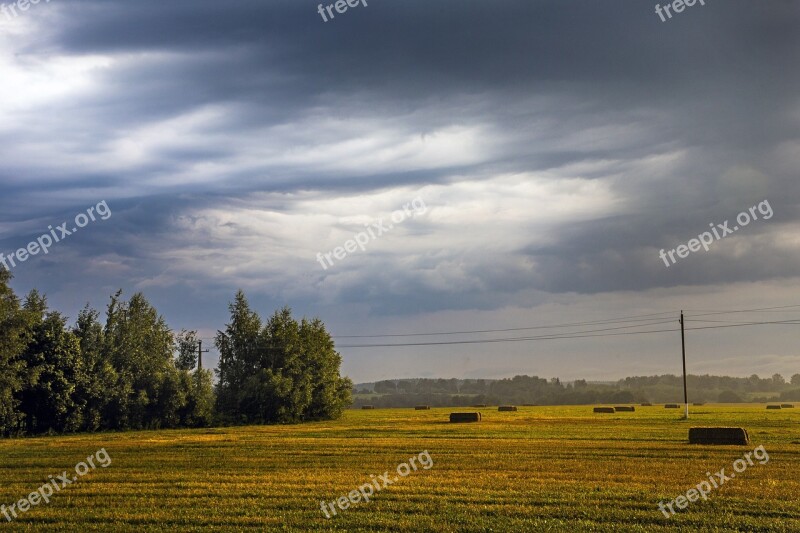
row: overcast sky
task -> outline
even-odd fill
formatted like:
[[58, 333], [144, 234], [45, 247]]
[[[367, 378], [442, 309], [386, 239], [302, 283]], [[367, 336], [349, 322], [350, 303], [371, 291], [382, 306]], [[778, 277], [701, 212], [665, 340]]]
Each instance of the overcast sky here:
[[[6, 256], [103, 200], [113, 212], [12, 269], [18, 295], [36, 287], [47, 294], [51, 306], [73, 317], [86, 302], [103, 310], [114, 290], [142, 291], [175, 329], [196, 329], [209, 341], [228, 320], [227, 304], [240, 287], [263, 317], [287, 304], [299, 315], [320, 316], [337, 336], [518, 328], [665, 312], [674, 330], [679, 310], [733, 310], [800, 304], [800, 68], [800, 3], [792, 0], [705, 0], [662, 23], [651, 2], [628, 0], [370, 0], [324, 23], [316, 2], [301, 0], [53, 0], [0, 19], [0, 248]], [[356, 381], [408, 377], [503, 377], [521, 374], [593, 379], [680, 372], [680, 333], [502, 343], [341, 349], [344, 372]], [[799, 325], [769, 325], [690, 331], [686, 337], [690, 372], [735, 375], [800, 373]], [[773, 212], [668, 267], [658, 255], [695, 237], [767, 199]], [[426, 207], [326, 269], [316, 259], [415, 199]], [[534, 332], [377, 339], [337, 339], [338, 344], [488, 339], [538, 334]], [[800, 311], [747, 314], [749, 320], [798, 318]], [[711, 315], [709, 319], [732, 320], [739, 315]]]

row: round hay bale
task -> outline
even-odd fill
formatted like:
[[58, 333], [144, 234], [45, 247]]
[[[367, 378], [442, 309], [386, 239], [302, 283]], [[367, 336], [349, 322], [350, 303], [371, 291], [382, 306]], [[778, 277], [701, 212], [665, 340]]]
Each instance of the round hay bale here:
[[618, 406], [613, 409], [617, 412], [635, 412], [635, 407], [633, 406]]
[[689, 440], [690, 444], [736, 445], [746, 445], [750, 442], [748, 433], [744, 428], [736, 427], [692, 427], [689, 431]]
[[363, 407], [362, 405], [362, 410], [371, 410], [375, 409], [375, 406], [371, 405], [364, 405]]
[[593, 412], [596, 413], [615, 413], [615, 408], [613, 407], [594, 407]]
[[678, 409], [680, 405], [676, 404], [665, 404], [665, 406], [664, 407], [668, 409]]
[[794, 405], [792, 404], [781, 404], [781, 408], [783, 409], [788, 408], [794, 408]]
[[515, 406], [499, 406], [498, 409], [498, 411], [510, 412], [511, 411], [516, 411], [519, 409]]
[[453, 423], [480, 422], [482, 417], [480, 412], [458, 412], [456, 413], [450, 413], [450, 422]]
[[476, 408], [486, 408], [487, 406], [487, 404], [476, 404], [471, 406], [471, 407]]
[[430, 406], [424, 405], [418, 405], [420, 406], [415, 406], [414, 410], [429, 410], [431, 409]]
[[782, 408], [781, 405], [768, 405], [767, 404], [766, 409], [771, 410], [779, 410]]
[[652, 403], [651, 403], [645, 402], [647, 403], [642, 403], [641, 406], [652, 406]]

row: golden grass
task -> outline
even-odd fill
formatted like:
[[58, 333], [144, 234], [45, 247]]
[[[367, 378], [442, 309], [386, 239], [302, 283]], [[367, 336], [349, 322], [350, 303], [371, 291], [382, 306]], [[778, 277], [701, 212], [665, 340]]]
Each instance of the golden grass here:
[[[526, 531], [800, 531], [800, 411], [765, 412], [764, 406], [705, 406], [693, 409], [690, 421], [680, 420], [680, 413], [659, 408], [597, 418], [587, 407], [522, 407], [514, 414], [485, 409], [480, 424], [449, 424], [450, 408], [415, 411], [407, 409], [350, 410], [341, 421], [301, 425], [99, 434], [0, 441], [0, 503], [10, 504], [36, 489], [51, 475], [67, 470], [100, 448], [105, 448], [113, 461], [107, 469], [98, 468], [56, 495], [48, 505], [40, 505], [9, 524], [0, 514], [0, 531], [114, 531], [143, 533], [153, 531], [426, 531], [441, 532]], [[733, 461], [762, 443], [770, 454], [769, 464], [757, 464], [710, 494], [709, 502], [698, 502], [669, 520], [656, 508], [659, 500], [672, 500], [721, 468], [729, 469]], [[370, 474], [394, 473], [396, 466], [426, 449], [435, 463], [431, 470], [420, 469], [374, 495], [373, 501], [354, 505], [328, 520], [320, 511], [320, 500], [330, 501], [370, 481]], [[687, 429], [693, 425], [733, 425], [748, 428], [752, 446], [689, 446]]]

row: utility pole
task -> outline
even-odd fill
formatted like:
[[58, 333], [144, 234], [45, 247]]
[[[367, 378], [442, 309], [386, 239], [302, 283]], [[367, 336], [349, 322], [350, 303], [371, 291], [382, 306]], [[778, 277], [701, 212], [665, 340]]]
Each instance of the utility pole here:
[[682, 350], [683, 372], [684, 400], [685, 406], [685, 418], [688, 420], [689, 416], [688, 395], [687, 386], [686, 357], [685, 342], [684, 319], [684, 315], [682, 309], [681, 312], [680, 318], [681, 332]]
[[202, 340], [198, 340], [198, 370], [202, 370], [202, 354], [207, 352], [208, 354], [209, 350], [203, 350], [202, 347]]

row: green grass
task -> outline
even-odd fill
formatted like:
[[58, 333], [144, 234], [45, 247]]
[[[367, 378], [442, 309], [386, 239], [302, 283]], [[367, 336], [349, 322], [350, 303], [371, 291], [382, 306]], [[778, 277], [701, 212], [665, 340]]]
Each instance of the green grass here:
[[[663, 406], [637, 407], [636, 413], [594, 414], [591, 407], [521, 407], [518, 412], [501, 413], [485, 407], [481, 424], [447, 424], [448, 413], [460, 409], [348, 411], [342, 421], [301, 425], [102, 434], [7, 440], [0, 440], [0, 502], [9, 505], [37, 489], [51, 475], [59, 474], [104, 447], [113, 464], [93, 471], [55, 495], [49, 504], [41, 504], [9, 523], [0, 514], [0, 531], [266, 531], [557, 531], [800, 531], [800, 409], [767, 412], [764, 406], [707, 406], [693, 407], [691, 421], [679, 420], [683, 410], [665, 410]], [[354, 504], [331, 520], [323, 517], [320, 500], [331, 501], [370, 481], [370, 475], [389, 471], [426, 449], [435, 463], [431, 470], [420, 469], [377, 493], [372, 502]], [[722, 468], [730, 473], [733, 461], [762, 443], [771, 457], [765, 466], [758, 463], [673, 518], [667, 520], [656, 506], [660, 500], [672, 500]], [[749, 429], [752, 446], [699, 446], [686, 444], [690, 425], [737, 425]]]

